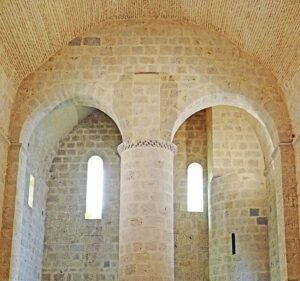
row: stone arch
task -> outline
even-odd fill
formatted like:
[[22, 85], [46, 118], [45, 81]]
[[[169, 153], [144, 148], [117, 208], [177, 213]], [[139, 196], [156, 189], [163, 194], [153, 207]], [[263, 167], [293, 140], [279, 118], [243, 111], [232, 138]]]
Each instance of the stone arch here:
[[[288, 193], [292, 198], [297, 198], [296, 194], [295, 175], [294, 164], [295, 166], [294, 152], [292, 146], [292, 138], [289, 120], [289, 116], [285, 105], [281, 108], [276, 107], [276, 102], [270, 104], [266, 107], [250, 97], [242, 94], [223, 92], [218, 92], [201, 95], [185, 96], [184, 94], [176, 100], [184, 101], [178, 104], [177, 111], [173, 112], [173, 117], [176, 116], [173, 120], [171, 134], [171, 140], [173, 140], [175, 134], [179, 127], [192, 115], [204, 109], [215, 106], [225, 105], [239, 108], [247, 112], [246, 117], [253, 127], [261, 146], [262, 151], [265, 159], [265, 168], [264, 172], [267, 185], [270, 192], [268, 204], [270, 204], [272, 209], [275, 214], [275, 220], [273, 214], [272, 231], [268, 238], [277, 241], [286, 241], [282, 243], [275, 244], [271, 242], [269, 246], [275, 248], [271, 250], [275, 253], [275, 258], [282, 262], [275, 267], [273, 261], [271, 261], [272, 267], [270, 270], [272, 279], [276, 280], [276, 276], [280, 276], [280, 280], [286, 279], [290, 275], [293, 270], [286, 258], [286, 255], [291, 255], [295, 251], [289, 244], [289, 238], [285, 236], [285, 233], [292, 233], [295, 237], [298, 233], [298, 224], [291, 226], [286, 222], [289, 220], [288, 215], [284, 208], [293, 209], [294, 214], [298, 213], [297, 206], [289, 207], [286, 197]], [[287, 181], [288, 176], [294, 181], [292, 189]], [[274, 178], [278, 178], [278, 182], [274, 182]], [[273, 253], [269, 250], [270, 257]], [[296, 239], [296, 245], [300, 241]]]
[[171, 138], [172, 140], [177, 130], [184, 121], [193, 114], [206, 108], [215, 106], [220, 105], [225, 105], [237, 107], [244, 110], [251, 116], [259, 122], [261, 130], [267, 133], [265, 137], [272, 143], [274, 149], [278, 146], [281, 141], [285, 142], [291, 132], [286, 130], [289, 128], [289, 124], [284, 124], [282, 125], [271, 117], [271, 114], [261, 105], [257, 102], [244, 95], [240, 94], [231, 93], [225, 92], [218, 92], [216, 93], [199, 96], [194, 99], [186, 106], [182, 106], [181, 112], [177, 115], [172, 128]]
[[[195, 113], [209, 107], [220, 105], [225, 105], [237, 107], [244, 110], [248, 113], [248, 117], [255, 126], [255, 130], [260, 142], [265, 155], [265, 158], [270, 160], [271, 154], [281, 141], [283, 137], [282, 141], [285, 142], [288, 135], [280, 134], [278, 126], [263, 106], [243, 95], [231, 93], [216, 93], [198, 97], [182, 110], [180, 114], [178, 114], [173, 126], [171, 136], [172, 140], [176, 132], [181, 125], [187, 118], [191, 116]], [[287, 123], [286, 128], [290, 127]], [[271, 147], [267, 147], [267, 145], [271, 145]]]
[[[124, 41], [129, 40], [125, 36], [152, 37], [157, 35], [168, 37], [170, 33], [170, 28], [177, 30], [178, 44], [188, 46], [188, 56], [183, 56], [177, 61], [175, 51], [162, 43], [157, 43], [170, 59], [167, 63], [171, 66], [164, 67], [164, 62], [137, 64], [133, 66], [129, 64], [116, 63], [113, 69], [117, 69], [113, 75], [110, 67], [99, 79], [98, 73], [94, 73], [95, 65], [91, 66], [83, 57], [77, 69], [72, 66], [65, 72], [64, 64], [70, 63], [70, 58], [75, 52], [74, 47], [81, 54], [87, 54], [86, 46], [69, 46], [60, 52], [67, 56], [58, 58], [58, 53], [53, 60], [46, 63], [39, 69], [23, 81], [17, 96], [11, 118], [10, 137], [12, 143], [21, 143], [25, 148], [31, 134], [38, 122], [49, 112], [62, 102], [68, 101], [96, 107], [112, 118], [115, 122], [123, 135], [126, 126], [122, 124], [124, 119], [121, 111], [132, 115], [132, 101], [134, 97], [127, 94], [132, 92], [132, 81], [128, 79], [120, 80], [120, 92], [113, 93], [117, 87], [116, 80], [122, 75], [126, 78], [128, 73], [150, 72], [168, 73], [170, 81], [175, 84], [176, 91], [166, 92], [166, 107], [162, 106], [159, 117], [161, 122], [167, 122], [160, 127], [167, 134], [160, 138], [170, 140], [183, 120], [200, 109], [214, 105], [226, 104], [241, 107], [258, 119], [263, 128], [271, 137], [274, 147], [291, 141], [291, 132], [288, 114], [283, 100], [282, 93], [272, 75], [226, 40], [215, 34], [211, 34], [185, 25], [177, 25], [174, 29], [174, 22], [164, 26], [152, 22], [145, 35], [145, 23], [138, 22], [133, 25], [129, 23], [120, 28], [111, 29], [106, 26], [100, 27], [91, 34], [100, 38], [106, 35], [124, 36]], [[102, 46], [98, 47], [103, 51], [127, 57], [131, 53], [131, 47], [125, 48], [113, 45], [107, 50]], [[84, 83], [78, 83], [76, 71], [80, 70], [84, 62], [86, 65]], [[202, 51], [194, 41], [195, 37], [200, 38], [208, 53]], [[223, 52], [218, 52], [220, 45], [229, 55], [224, 57]], [[99, 81], [111, 84], [111, 86], [99, 86]], [[235, 83], [240, 74], [239, 71], [245, 72], [241, 79]], [[95, 60], [96, 65], [103, 65], [103, 60]], [[194, 62], [195, 58], [201, 57], [201, 63]], [[185, 41], [183, 36], [191, 36], [192, 39]], [[213, 46], [205, 45], [209, 41], [214, 42]], [[162, 86], [158, 95], [162, 99]], [[124, 91], [124, 86], [128, 86], [128, 92]], [[13, 188], [17, 189], [18, 180]], [[112, 76], [113, 80], [108, 80], [108, 76]], [[128, 123], [132, 122], [132, 118], [128, 118]], [[86, 34], [82, 42], [90, 34]], [[59, 65], [54, 64], [59, 59]], [[183, 69], [177, 66], [183, 64]], [[283, 191], [280, 185], [279, 193]], [[115, 63], [109, 60], [108, 64]], [[158, 138], [157, 134], [152, 138]], [[157, 102], [158, 108], [161, 103]], [[189, 57], [192, 53], [193, 58]]]
[[[107, 115], [116, 125], [122, 137], [122, 133], [118, 118], [113, 109], [108, 89], [90, 84], [80, 84], [75, 85], [69, 84], [58, 84], [41, 91], [36, 95], [29, 95], [25, 97], [19, 95], [18, 99], [19, 103], [14, 105], [15, 109], [11, 117], [9, 132], [9, 137], [11, 144], [9, 153], [18, 155], [12, 164], [16, 169], [15, 171], [8, 170], [8, 177], [12, 177], [13, 186], [16, 190], [15, 199], [10, 202], [4, 202], [4, 206], [12, 210], [13, 226], [10, 230], [12, 239], [11, 246], [7, 254], [11, 256], [10, 265], [10, 278], [17, 278], [20, 268], [18, 254], [20, 251], [22, 235], [23, 205], [25, 193], [26, 175], [28, 156], [28, 145], [32, 134], [42, 119], [48, 115], [53, 110], [61, 105], [70, 103], [74, 105], [78, 105], [92, 107], [101, 111]], [[17, 203], [12, 205], [12, 201]]]
[[17, 113], [12, 116], [10, 127], [10, 139], [12, 143], [18, 143], [27, 144], [34, 129], [41, 120], [50, 112], [62, 103], [68, 102], [77, 105], [82, 105], [95, 108], [103, 112], [113, 120], [119, 129], [122, 136], [122, 130], [118, 118], [111, 105], [112, 103], [110, 97], [106, 92], [106, 89], [89, 84], [74, 85], [68, 84], [60, 84], [46, 90], [38, 95], [28, 98], [20, 110], [16, 111]]
[[[13, 116], [12, 123], [20, 129], [19, 119], [18, 115], [27, 115], [33, 103], [39, 104], [58, 95], [69, 96], [75, 93], [84, 97], [87, 89], [98, 94], [92, 94], [97, 99], [101, 99], [102, 110], [114, 119], [115, 113], [119, 112], [119, 121], [117, 125], [125, 130], [126, 125], [121, 111], [128, 113], [131, 105], [132, 98], [124, 89], [130, 82], [120, 78], [136, 73], [153, 72], [161, 74], [160, 88], [161, 102], [164, 98], [169, 109], [161, 108], [161, 119], [168, 124], [162, 126], [163, 135], [154, 136], [158, 138], [170, 138], [170, 132], [173, 121], [192, 103], [205, 93], [207, 97], [216, 95], [221, 92], [228, 96], [235, 95], [241, 99], [245, 98], [253, 101], [265, 109], [276, 125], [281, 143], [291, 141], [291, 129], [288, 112], [283, 99], [283, 93], [271, 72], [266, 69], [246, 53], [242, 51], [226, 38], [208, 30], [199, 29], [191, 24], [169, 21], [158, 22], [150, 20], [146, 21], [129, 21], [122, 25], [118, 20], [102, 24], [77, 38], [79, 41], [67, 46], [23, 81], [15, 101], [15, 106], [22, 107], [21, 111]], [[132, 56], [138, 62], [141, 55], [150, 56], [154, 60], [144, 60], [140, 63], [133, 64], [123, 59]], [[83, 43], [91, 36], [95, 38], [102, 38], [101, 44], [90, 45]], [[85, 71], [83, 79], [84, 83], [75, 83], [78, 78], [78, 68]], [[18, 133], [11, 129], [10, 135], [14, 142], [18, 139]], [[175, 84], [178, 93], [173, 93], [173, 87], [168, 94], [168, 84]], [[96, 60], [85, 60], [89, 47], [92, 55]], [[111, 93], [117, 88], [117, 83], [121, 83], [120, 95]], [[121, 36], [124, 40], [109, 40], [111, 36]], [[105, 87], [105, 95], [99, 94]], [[169, 33], [170, 28], [174, 29], [174, 33]], [[105, 103], [110, 110], [105, 110]], [[162, 90], [166, 92], [163, 98]], [[113, 60], [114, 56], [120, 59]], [[48, 89], [49, 85], [55, 88]], [[122, 108], [125, 103], [127, 108]], [[78, 59], [77, 64], [73, 62]], [[49, 92], [49, 96], [45, 92]]]

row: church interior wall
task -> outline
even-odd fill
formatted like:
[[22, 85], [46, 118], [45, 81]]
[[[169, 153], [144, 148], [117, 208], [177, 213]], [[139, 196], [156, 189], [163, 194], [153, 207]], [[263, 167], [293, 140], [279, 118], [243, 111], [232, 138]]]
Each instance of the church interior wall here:
[[[0, 214], [3, 210], [0, 242], [5, 246], [0, 254], [0, 277], [7, 281], [10, 273], [12, 280], [36, 281], [41, 278], [45, 281], [63, 280], [70, 277], [75, 280], [100, 279], [117, 280], [120, 165], [116, 150], [117, 144], [147, 139], [170, 141], [177, 125], [182, 123], [174, 139], [179, 149], [174, 164], [174, 189], [175, 279], [179, 281], [188, 280], [242, 280], [239, 271], [248, 271], [247, 280], [281, 281], [287, 278], [298, 278], [300, 273], [296, 261], [291, 258], [299, 250], [299, 222], [294, 161], [299, 164], [298, 141], [294, 142], [296, 157], [292, 146], [292, 131], [287, 108], [292, 111], [292, 123], [296, 122], [295, 107], [285, 101], [273, 75], [224, 37], [210, 31], [200, 29], [195, 26], [171, 21], [140, 20], [102, 23], [99, 27], [77, 37], [22, 82], [15, 100], [5, 99], [7, 110], [0, 112], [0, 159], [9, 159], [0, 162], [0, 203]], [[98, 221], [79, 220], [84, 208], [86, 161], [91, 152], [99, 152], [108, 161], [109, 185], [111, 189], [107, 195], [114, 208], [104, 205], [111, 217]], [[71, 122], [69, 118], [73, 113], [61, 119], [70, 125], [56, 137], [50, 138], [51, 132], [34, 131], [46, 110], [66, 100], [72, 100], [101, 109], [113, 119], [117, 126], [103, 113], [97, 110], [81, 120], [78, 116]], [[204, 181], [208, 187], [204, 212], [198, 215], [185, 212], [186, 204], [185, 190], [187, 165], [192, 161], [200, 161], [205, 171]], [[248, 112], [223, 106], [198, 112], [184, 122], [189, 109], [202, 108], [198, 103], [210, 104], [212, 95], [217, 105], [236, 104]], [[264, 132], [269, 134], [272, 145], [257, 138], [255, 129], [247, 116], [249, 112], [258, 118]], [[36, 176], [36, 200], [33, 210], [27, 207], [29, 173]], [[230, 256], [232, 232], [236, 234], [238, 253]], [[287, 89], [296, 94], [299, 80], [297, 75]], [[95, 242], [87, 245], [84, 240], [96, 227], [98, 234], [90, 237]], [[8, 80], [2, 79], [1, 83], [8, 93], [14, 89]], [[60, 216], [59, 212], [68, 214], [67, 222]], [[84, 264], [84, 273], [79, 273], [79, 265]], [[223, 261], [218, 257], [222, 253], [227, 258]], [[94, 265], [102, 269], [95, 274]], [[197, 246], [202, 250], [197, 252], [191, 251]], [[76, 122], [80, 124], [69, 134]], [[12, 254], [11, 261], [6, 260]], [[62, 227], [66, 232], [60, 233]]]

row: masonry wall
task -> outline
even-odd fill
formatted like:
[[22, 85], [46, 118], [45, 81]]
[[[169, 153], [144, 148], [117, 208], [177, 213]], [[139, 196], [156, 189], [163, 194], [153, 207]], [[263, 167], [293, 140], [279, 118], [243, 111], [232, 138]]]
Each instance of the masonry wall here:
[[2, 209], [4, 197], [5, 177], [6, 177], [7, 161], [8, 151], [9, 145], [9, 141], [6, 135], [0, 133], [0, 160], [1, 158], [0, 165], [0, 215], [0, 231], [1, 233], [2, 219]]
[[[276, 81], [271, 74], [242, 52], [228, 40], [217, 34], [201, 29], [196, 26], [180, 23], [173, 21], [142, 20], [136, 21], [107, 22], [92, 30], [74, 39], [64, 48], [36, 71], [26, 78], [19, 89], [15, 105], [16, 109], [21, 106], [24, 110], [13, 116], [11, 121], [15, 123], [11, 138], [18, 138], [22, 125], [28, 115], [35, 109], [43, 110], [54, 102], [76, 97], [99, 106], [105, 112], [119, 120], [121, 129], [125, 139], [141, 138], [140, 131], [135, 129], [136, 122], [135, 113], [140, 108], [150, 108], [151, 99], [143, 99], [133, 91], [126, 91], [135, 81], [136, 74], [145, 73], [156, 73], [158, 77], [158, 91], [170, 86], [174, 89], [170, 96], [155, 92], [156, 100], [160, 101], [153, 104], [147, 115], [140, 113], [141, 119], [138, 125], [145, 125], [141, 134], [158, 139], [171, 139], [174, 123], [179, 118], [182, 123], [187, 116], [182, 116], [183, 111], [197, 102], [203, 103], [204, 108], [212, 102], [223, 103], [236, 103], [258, 113], [261, 117], [266, 115], [259, 106], [265, 104], [265, 109], [275, 121], [283, 138], [289, 137], [290, 129], [285, 105], [281, 96], [281, 90], [276, 87]], [[276, 133], [269, 122], [265, 119], [266, 125], [272, 136]], [[128, 87], [117, 88], [121, 82]]]
[[[209, 123], [212, 142], [210, 149], [211, 177], [209, 185], [209, 218], [210, 222], [209, 235], [209, 244], [210, 280], [215, 281], [219, 280], [262, 281], [270, 280], [269, 274], [268, 241], [267, 193], [264, 175], [264, 162], [260, 145], [253, 129], [244, 116], [242, 111], [236, 108], [224, 107], [212, 107]], [[236, 254], [232, 248], [232, 233], [236, 236]]]
[[[288, 108], [292, 126], [293, 126], [294, 140], [293, 144], [295, 153], [296, 166], [296, 170], [297, 182], [300, 183], [300, 140], [299, 142], [300, 136], [300, 116], [299, 109], [300, 103], [299, 99], [300, 87], [300, 70], [298, 70], [290, 80], [282, 84], [282, 88], [285, 96], [285, 100]], [[300, 214], [300, 186], [298, 183], [297, 188], [298, 208], [299, 216]], [[298, 217], [300, 224], [300, 216]]]
[[[274, 77], [267, 71], [242, 52], [228, 40], [214, 33], [199, 29], [199, 27], [170, 21], [158, 21], [146, 20], [142, 21], [128, 21], [103, 23], [97, 28], [73, 40], [61, 51], [23, 81], [18, 91], [11, 120], [10, 139], [19, 143], [21, 130], [25, 128], [21, 140], [37, 125], [38, 118], [59, 103], [67, 99], [71, 99], [103, 109], [118, 121], [125, 141], [145, 137], [170, 140], [175, 122], [179, 123], [196, 108], [190, 106], [208, 106], [213, 103], [222, 104], [236, 104], [262, 116], [266, 116], [258, 104], [263, 106], [278, 126], [281, 141], [289, 141], [290, 131], [287, 111]], [[145, 72], [157, 77], [145, 88], [153, 96], [149, 97], [140, 92], [137, 86], [140, 74], [146, 76]], [[6, 201], [5, 219], [11, 223], [14, 219], [14, 202], [20, 200], [11, 196]], [[12, 227], [6, 227], [5, 234], [1, 236], [6, 246], [12, 238]], [[3, 261], [1, 271], [5, 275], [9, 266]], [[274, 137], [276, 132], [267, 121], [266, 126]], [[278, 231], [282, 231], [283, 225], [278, 225]], [[6, 185], [14, 191], [14, 186]], [[5, 156], [5, 148], [1, 153]]]
[[[19, 180], [19, 188], [23, 188], [23, 195], [21, 204], [21, 208], [18, 213], [18, 217], [21, 221], [20, 228], [15, 237], [15, 239], [21, 242], [14, 250], [13, 255], [17, 257], [14, 262], [18, 261], [13, 270], [13, 276], [16, 276], [17, 280], [30, 281], [41, 280], [41, 273], [43, 254], [44, 228], [45, 218], [45, 210], [46, 198], [48, 190], [47, 179], [47, 171], [54, 155], [54, 147], [47, 146], [48, 138], [47, 131], [43, 130], [42, 126], [38, 126], [33, 133], [27, 147], [22, 149], [25, 151], [24, 160], [25, 162], [23, 167], [19, 166], [20, 170], [24, 169], [24, 174], [20, 175]], [[34, 177], [35, 181], [33, 199], [33, 207], [31, 208], [28, 204], [30, 174]]]
[[294, 132], [296, 136], [298, 136], [300, 132], [300, 117], [298, 107], [299, 109], [299, 102], [300, 80], [300, 68], [290, 79], [281, 84], [283, 91], [285, 99], [289, 112], [289, 114], [293, 128], [293, 132]]
[[[272, 222], [277, 226], [283, 221], [285, 225], [285, 231], [278, 231], [278, 246], [280, 255], [278, 268], [287, 275], [280, 275], [280, 280], [285, 280], [288, 273], [289, 279], [295, 280], [299, 279], [300, 274], [299, 261], [300, 246], [299, 245], [299, 227], [297, 215], [298, 214], [297, 193], [295, 188], [297, 184], [294, 160], [294, 149], [292, 143], [282, 143], [273, 154], [272, 169], [269, 169], [267, 177], [273, 177], [275, 184], [273, 188], [275, 195], [276, 209], [271, 210], [277, 213], [277, 221]], [[279, 184], [284, 183], [284, 189], [281, 189]]]
[[[293, 145], [295, 153], [296, 171], [296, 175], [297, 183], [298, 183], [300, 183], [300, 140], [299, 135], [296, 141]], [[300, 224], [300, 185], [298, 184], [297, 185], [297, 193], [298, 203], [298, 207], [299, 217], [298, 215], [299, 221], [299, 226]], [[299, 230], [299, 238], [300, 236], [300, 228]]]
[[13, 242], [12, 236], [14, 224], [15, 203], [19, 200], [15, 200], [15, 190], [16, 176], [19, 172], [18, 167], [18, 161], [15, 157], [19, 155], [16, 151], [16, 146], [19, 142], [11, 142], [9, 131], [12, 109], [18, 86], [14, 76], [16, 74], [12, 68], [1, 44], [0, 45], [0, 123], [0, 279], [3, 278], [8, 279], [10, 269], [9, 266], [8, 258], [11, 254], [11, 246]]
[[[290, 80], [282, 84], [282, 88], [284, 92], [285, 96], [285, 100], [287, 104], [289, 110], [289, 114], [293, 128], [293, 132], [295, 136], [293, 145], [294, 145], [296, 165], [297, 182], [300, 182], [300, 143], [299, 139], [300, 131], [300, 119], [299, 108], [300, 104], [299, 100], [300, 84], [300, 70], [298, 70]], [[300, 187], [298, 183], [297, 187], [298, 201], [298, 205], [300, 207]], [[300, 212], [300, 208], [298, 208], [299, 216]], [[300, 222], [300, 216], [299, 217], [299, 224]]]
[[[49, 168], [56, 153], [56, 147], [54, 143], [50, 143], [52, 139], [49, 132], [53, 127], [53, 122], [51, 125], [47, 124], [47, 120], [44, 119], [34, 131], [26, 148], [26, 155], [24, 158], [26, 162], [24, 173], [20, 179], [19, 187], [23, 189], [24, 194], [23, 199], [18, 217], [21, 221], [20, 231], [16, 234], [15, 238], [20, 240], [20, 247], [14, 250], [13, 255], [18, 257], [14, 260], [18, 263], [14, 268], [14, 275], [18, 280], [29, 281], [34, 281], [41, 280], [42, 274], [42, 266], [44, 243], [45, 217], [46, 199], [48, 191], [48, 186], [47, 181]], [[35, 182], [33, 200], [33, 208], [28, 205], [30, 175], [34, 176]], [[20, 165], [19, 169], [24, 169]], [[56, 128], [60, 127], [57, 123]]]
[[[174, 142], [177, 146], [178, 150], [174, 160], [174, 217], [175, 253], [175, 281], [204, 281], [208, 280], [208, 223], [207, 200], [207, 145], [206, 122], [206, 111], [204, 110], [195, 114], [189, 118], [181, 125], [174, 138]], [[203, 168], [204, 204], [204, 213], [192, 213], [187, 211], [187, 166], [194, 162], [200, 163]]]
[[[25, 184], [23, 208], [22, 220], [21, 237], [21, 247], [19, 253], [14, 253], [19, 256], [18, 273], [18, 280], [27, 281], [41, 280], [41, 269], [43, 254], [44, 228], [45, 216], [44, 209], [45, 211], [45, 200], [48, 188], [43, 177], [37, 172], [36, 165], [39, 163], [29, 164], [29, 159], [27, 166], [25, 180]], [[28, 204], [29, 182], [30, 174], [33, 174], [35, 178], [35, 188], [33, 205], [32, 209]]]
[[[284, 270], [280, 270], [285, 266], [285, 262], [280, 258], [286, 255], [279, 255], [284, 239], [284, 233], [277, 230], [277, 223], [280, 218], [280, 213], [276, 206], [276, 202], [279, 202], [282, 195], [275, 195], [278, 191], [280, 186], [280, 182], [282, 182], [282, 178], [281, 167], [275, 163], [271, 161], [266, 169], [266, 174], [265, 172], [266, 179], [266, 183], [268, 200], [267, 204], [268, 210], [268, 234], [269, 250], [270, 268], [270, 272], [271, 280], [278, 281], [282, 280], [282, 272], [286, 272], [286, 267]], [[276, 160], [281, 161], [280, 156], [280, 152], [275, 153]]]
[[[111, 119], [103, 113], [96, 111], [80, 122], [78, 126], [60, 142], [50, 170], [48, 182], [49, 190], [47, 198], [43, 269], [43, 281], [70, 280], [117, 280], [118, 261], [119, 221], [119, 182], [120, 160], [116, 150], [121, 141], [120, 133]], [[99, 220], [85, 220], [87, 163], [91, 155], [99, 155], [104, 160], [104, 195], [103, 218]]]
[[[0, 65], [0, 231], [1, 233], [2, 217], [2, 210], [4, 195], [4, 189], [6, 172], [7, 164], [8, 149], [10, 144], [9, 137], [9, 132], [8, 132], [10, 121], [10, 115], [13, 102], [16, 92], [16, 88], [13, 82], [7, 75], [4, 70], [4, 66]], [[0, 61], [2, 62], [4, 54], [2, 54], [0, 49]]]

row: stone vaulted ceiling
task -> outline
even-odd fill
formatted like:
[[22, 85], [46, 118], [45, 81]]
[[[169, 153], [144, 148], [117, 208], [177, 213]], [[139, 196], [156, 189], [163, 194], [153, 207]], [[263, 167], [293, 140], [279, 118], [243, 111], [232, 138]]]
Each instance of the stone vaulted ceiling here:
[[161, 18], [175, 19], [196, 24], [201, 28], [209, 29], [224, 35], [237, 45], [264, 65], [281, 81], [290, 78], [297, 69], [300, 63], [300, 0], [1, 0], [0, 5], [0, 53], [5, 54], [2, 58], [4, 64], [10, 64], [15, 72], [16, 79], [20, 81], [44, 62], [62, 47], [66, 43], [79, 34], [106, 20], [118, 19]]

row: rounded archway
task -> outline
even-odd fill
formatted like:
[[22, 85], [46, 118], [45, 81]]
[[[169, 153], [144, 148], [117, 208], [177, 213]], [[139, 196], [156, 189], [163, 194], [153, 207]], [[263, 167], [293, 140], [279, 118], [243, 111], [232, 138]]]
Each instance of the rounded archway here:
[[[189, 153], [191, 159], [200, 159], [206, 166], [208, 189], [207, 214], [210, 225], [203, 229], [208, 229], [209, 242], [201, 247], [209, 249], [210, 278], [222, 277], [226, 280], [236, 280], [241, 272], [251, 280], [261, 274], [268, 278], [275, 279], [279, 276], [286, 276], [287, 272], [284, 266], [273, 267], [277, 259], [284, 259], [283, 251], [293, 251], [286, 245], [277, 246], [273, 241], [280, 239], [281, 233], [278, 229], [286, 228], [285, 222], [280, 217], [280, 211], [283, 201], [278, 201], [285, 189], [284, 182], [278, 183], [273, 182], [275, 177], [284, 177], [282, 167], [280, 138], [274, 122], [262, 107], [248, 101], [243, 97], [230, 95], [225, 98], [221, 95], [214, 95], [201, 98], [183, 110], [174, 124], [173, 131], [175, 144], [179, 144], [180, 137], [185, 132], [185, 141], [181, 143]], [[256, 253], [259, 248], [262, 268], [258, 269], [251, 262]], [[251, 235], [262, 235], [266, 244], [253, 245]], [[232, 234], [240, 240], [233, 246], [236, 252], [236, 246], [239, 250], [237, 255], [230, 252]], [[181, 203], [183, 194], [179, 193], [181, 186], [176, 187], [175, 180], [175, 196]], [[200, 143], [203, 138], [207, 139], [207, 151], [203, 153], [204, 145]], [[175, 175], [184, 175], [175, 165]], [[200, 261], [196, 256], [192, 258], [194, 262]], [[202, 261], [201, 267], [205, 267], [206, 262]], [[175, 213], [179, 218], [184, 215]], [[179, 159], [184, 159], [182, 152]], [[222, 257], [227, 257], [222, 264]], [[209, 132], [204, 131], [206, 125]], [[193, 140], [197, 135], [198, 141]], [[293, 155], [289, 161], [293, 162]], [[201, 223], [205, 226], [205, 219]], [[227, 273], [223, 271], [227, 267]], [[200, 155], [196, 156], [197, 150]], [[259, 156], [256, 160], [254, 155]], [[182, 167], [179, 163], [177, 167]]]
[[[41, 109], [32, 107], [32, 113], [25, 122], [20, 133], [20, 142], [15, 164], [18, 168], [15, 181], [16, 187], [14, 226], [10, 273], [12, 277], [36, 280], [41, 279], [41, 272], [47, 275], [49, 267], [49, 258], [54, 255], [49, 249], [57, 248], [56, 244], [66, 242], [70, 236], [74, 238], [74, 228], [90, 229], [92, 224], [97, 228], [107, 221], [113, 221], [111, 231], [117, 237], [118, 212], [119, 176], [119, 164], [120, 160], [116, 153], [117, 147], [122, 140], [121, 134], [115, 122], [107, 115], [99, 110], [99, 99], [96, 103], [89, 95], [84, 98], [58, 99]], [[98, 155], [103, 159], [104, 179], [105, 186], [103, 191], [106, 201], [103, 205], [105, 216], [100, 220], [86, 221], [82, 215], [82, 220], [78, 219], [84, 211], [86, 193], [82, 192], [84, 180], [87, 176], [87, 158], [91, 155]], [[114, 260], [118, 253], [117, 241], [114, 241], [110, 250], [113, 254], [111, 272], [117, 272], [117, 261]], [[60, 228], [65, 227], [66, 236], [58, 235], [53, 227], [58, 221], [62, 223]], [[81, 241], [82, 245], [92, 243], [79, 233], [77, 239]], [[101, 248], [104, 244], [96, 236], [94, 243]], [[109, 258], [109, 253], [103, 248], [103, 256], [98, 259]], [[66, 190], [57, 194], [59, 188]], [[66, 262], [63, 254], [61, 262]], [[26, 201], [30, 196], [31, 204]], [[29, 178], [34, 180], [29, 185]], [[72, 239], [66, 243], [73, 244]], [[58, 214], [64, 207], [65, 211]], [[32, 252], [29, 259], [28, 252]], [[60, 220], [56, 220], [59, 215]]]
[[76, 87], [69, 85], [64, 85], [62, 84], [48, 89], [36, 97], [26, 100], [26, 102], [22, 104], [22, 110], [12, 116], [12, 119], [10, 127], [10, 138], [12, 142], [21, 143], [26, 144], [35, 128], [43, 118], [62, 103], [68, 103], [76, 105], [92, 107], [104, 112], [111, 117], [122, 132], [118, 118], [115, 113], [111, 103], [111, 99], [109, 95], [106, 91], [107, 89], [88, 84], [82, 84]]
[[290, 125], [286, 123], [281, 124], [277, 122], [271, 117], [270, 113], [266, 111], [264, 107], [260, 105], [257, 101], [252, 100], [244, 95], [225, 92], [220, 92], [214, 94], [204, 95], [200, 97], [195, 97], [188, 105], [184, 106], [182, 111], [178, 115], [173, 125], [171, 137], [172, 140], [177, 130], [184, 121], [189, 117], [195, 113], [202, 110], [210, 107], [224, 105], [237, 107], [248, 112], [249, 115], [256, 119], [259, 125], [264, 132], [265, 130], [265, 138], [272, 140], [273, 149], [278, 146], [281, 140], [280, 137], [289, 137], [290, 133]]
[[[5, 202], [9, 215], [5, 215], [5, 219], [9, 218], [10, 225], [7, 236], [12, 237], [11, 232], [18, 233], [19, 221], [22, 217], [21, 211], [23, 191], [25, 171], [17, 167], [24, 167], [28, 149], [27, 145], [37, 124], [52, 110], [58, 108], [61, 101], [80, 106], [91, 106], [101, 110], [112, 118], [119, 128], [126, 143], [123, 147], [130, 148], [144, 146], [145, 151], [151, 146], [157, 157], [157, 165], [164, 166], [166, 179], [161, 182], [171, 184], [171, 158], [168, 158], [167, 164], [163, 164], [159, 149], [168, 147], [172, 153], [176, 150], [168, 143], [184, 120], [200, 110], [211, 106], [224, 105], [236, 106], [247, 111], [257, 134], [266, 147], [265, 152], [266, 173], [270, 179], [270, 186], [275, 184], [270, 175], [276, 175], [276, 189], [274, 209], [278, 212], [278, 219], [274, 217], [278, 231], [285, 233], [285, 227], [291, 227], [285, 221], [284, 207], [289, 207], [288, 197], [284, 196], [284, 192], [290, 191], [295, 185], [285, 191], [283, 184], [288, 175], [287, 171], [291, 162], [283, 167], [281, 160], [282, 144], [291, 142], [291, 129], [287, 111], [281, 91], [274, 76], [227, 39], [215, 33], [200, 29], [193, 25], [171, 21], [141, 20], [143, 21], [107, 22], [77, 38], [21, 83], [14, 104], [14, 109], [11, 116], [10, 137], [12, 143], [9, 159], [12, 159], [8, 168], [7, 187], [17, 193], [16, 207], [14, 195]], [[290, 245], [283, 235], [274, 242], [276, 253], [280, 253], [283, 270], [271, 274], [286, 280], [285, 252], [292, 253], [286, 246]], [[147, 173], [149, 180], [144, 182], [151, 188], [160, 188], [160, 183], [151, 181], [157, 171], [154, 161], [148, 164], [148, 154], [142, 154], [144, 167], [135, 162], [136, 174], [144, 175], [142, 169], [154, 168], [151, 173]], [[18, 257], [13, 256], [12, 270], [18, 267]], [[292, 158], [291, 150], [284, 152], [284, 161]], [[18, 252], [18, 237], [14, 241], [14, 252]], [[132, 219], [132, 228], [142, 220]], [[134, 252], [139, 255], [139, 247], [132, 247]], [[169, 244], [169, 258], [172, 257], [172, 248]], [[132, 172], [124, 171], [130, 175], [125, 179], [130, 181]], [[123, 250], [124, 256], [129, 255], [125, 246]], [[137, 189], [138, 184], [127, 184]], [[141, 211], [140, 216], [146, 216], [145, 212]], [[137, 157], [132, 151], [132, 158]], [[278, 244], [279, 240], [287, 243]], [[13, 227], [14, 212], [16, 215]], [[168, 231], [172, 231], [169, 223]], [[143, 196], [138, 197], [143, 202]], [[169, 211], [168, 216], [172, 217]], [[169, 31], [174, 30], [174, 34]]]

